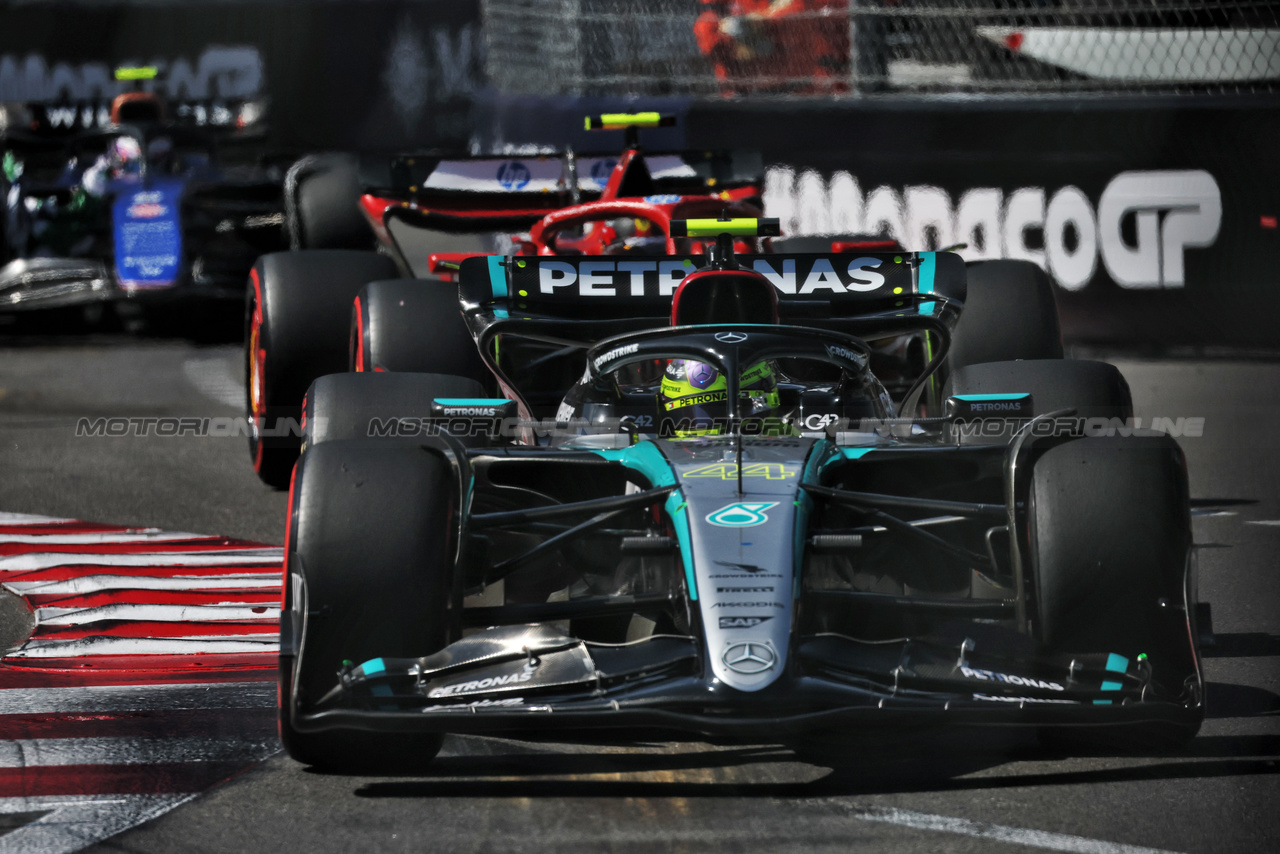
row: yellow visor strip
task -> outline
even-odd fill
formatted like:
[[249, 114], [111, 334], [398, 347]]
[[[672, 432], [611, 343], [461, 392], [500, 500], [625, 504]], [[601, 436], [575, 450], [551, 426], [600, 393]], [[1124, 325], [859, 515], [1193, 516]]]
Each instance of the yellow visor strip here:
[[154, 66], [147, 66], [145, 67], [123, 67], [115, 69], [114, 74], [115, 79], [121, 81], [133, 81], [155, 79], [158, 75], [158, 68]]
[[604, 114], [596, 116], [587, 116], [585, 120], [585, 130], [618, 130], [630, 127], [649, 128], [675, 125], [675, 120], [674, 116], [663, 117], [659, 112], [643, 112], [639, 113], [626, 113]]
[[777, 236], [780, 232], [780, 224], [777, 218], [739, 218], [735, 219], [699, 219], [673, 220], [670, 225], [671, 237], [715, 237], [721, 234], [728, 234], [732, 236]]

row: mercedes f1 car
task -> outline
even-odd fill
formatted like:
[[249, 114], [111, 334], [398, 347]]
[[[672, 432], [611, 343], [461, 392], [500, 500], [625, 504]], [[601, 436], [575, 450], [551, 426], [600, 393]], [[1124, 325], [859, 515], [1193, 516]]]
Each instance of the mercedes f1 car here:
[[[734, 244], [776, 232], [776, 220], [671, 221], [668, 236], [706, 239], [707, 255], [670, 254], [638, 260], [539, 256], [463, 260], [454, 307], [415, 318], [443, 369], [436, 373], [356, 372], [320, 377], [306, 394], [304, 446], [291, 483], [281, 630], [280, 725], [284, 746], [296, 760], [337, 769], [383, 769], [434, 757], [443, 734], [646, 726], [774, 740], [807, 730], [918, 724], [1021, 725], [1175, 743], [1197, 732], [1204, 710], [1184, 456], [1169, 436], [1133, 432], [1128, 387], [1113, 366], [1026, 353], [1023, 329], [1046, 330], [1053, 300], [976, 298], [993, 285], [951, 253], [738, 254]], [[872, 369], [873, 342], [900, 336], [924, 337], [926, 358], [910, 388], [894, 396]], [[547, 418], [540, 402], [557, 384], [561, 402]], [[952, 360], [982, 351], [993, 361]]]

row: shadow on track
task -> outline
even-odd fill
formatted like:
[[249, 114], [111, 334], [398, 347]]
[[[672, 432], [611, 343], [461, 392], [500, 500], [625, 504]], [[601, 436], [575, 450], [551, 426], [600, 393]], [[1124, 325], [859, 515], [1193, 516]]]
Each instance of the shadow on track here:
[[1212, 682], [1206, 684], [1207, 718], [1211, 719], [1271, 716], [1280, 714], [1280, 695], [1258, 687], [1243, 685]]
[[[667, 743], [661, 753], [634, 743], [631, 750], [593, 746], [565, 753], [512, 741], [471, 738], [446, 742], [452, 748], [415, 777], [362, 783], [353, 793], [356, 797], [373, 799], [468, 798], [512, 798], [637, 797], [700, 798], [733, 797], [789, 798], [963, 791], [1280, 774], [1280, 736], [1210, 736], [1198, 738], [1177, 753], [1125, 753], [1120, 766], [1054, 770], [1062, 755], [1039, 745], [1031, 732], [956, 729], [904, 736], [814, 739], [801, 744], [730, 747]], [[1090, 754], [1093, 758], [1118, 756], [1114, 751]], [[1007, 774], [995, 770], [1010, 765]]]
[[1250, 633], [1214, 634], [1214, 645], [1204, 648], [1203, 657], [1212, 658], [1259, 657], [1280, 656], [1280, 636], [1271, 634], [1254, 632]]
[[178, 339], [201, 345], [240, 343], [244, 334], [244, 305], [238, 300], [187, 300], [164, 304], [142, 305], [127, 303], [111, 303], [16, 312], [0, 312], [0, 347], [19, 347], [110, 343], [114, 340], [133, 343], [158, 339]]

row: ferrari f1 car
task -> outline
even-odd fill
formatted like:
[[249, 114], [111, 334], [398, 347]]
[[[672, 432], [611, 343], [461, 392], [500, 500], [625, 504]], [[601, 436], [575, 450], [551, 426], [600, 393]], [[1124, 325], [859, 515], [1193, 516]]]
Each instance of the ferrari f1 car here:
[[[569, 150], [558, 156], [445, 158], [422, 154], [372, 159], [348, 167], [352, 189], [345, 200], [334, 191], [342, 182], [307, 180], [298, 183], [296, 206], [305, 221], [332, 232], [327, 222], [362, 210], [367, 240], [376, 234], [382, 251], [363, 251], [349, 241], [344, 248], [273, 253], [261, 258], [250, 274], [246, 357], [251, 459], [263, 482], [285, 488], [299, 449], [300, 401], [316, 377], [350, 368], [374, 370], [440, 370], [426, 333], [390, 337], [381, 331], [431, 311], [418, 303], [431, 295], [420, 287], [423, 279], [406, 279], [411, 267], [393, 233], [403, 228], [444, 235], [504, 235], [497, 252], [523, 256], [642, 256], [700, 249], [697, 239], [672, 239], [666, 225], [673, 219], [721, 214], [759, 216], [760, 155], [741, 152], [642, 152], [637, 141], [638, 129], [672, 124], [674, 119], [654, 113], [598, 115], [587, 119], [588, 129], [624, 131], [627, 144], [622, 154], [576, 154]], [[451, 296], [459, 263], [482, 252], [435, 252], [426, 261], [432, 283]], [[364, 349], [350, 347], [354, 304], [358, 325], [376, 330], [364, 338]]]
[[282, 193], [286, 164], [271, 164], [262, 155], [257, 103], [241, 104], [235, 113], [223, 105], [215, 123], [186, 114], [172, 118], [158, 97], [138, 90], [117, 96], [109, 109], [6, 103], [0, 109], [0, 311], [18, 311], [124, 300], [153, 303], [184, 297], [243, 300], [245, 275], [258, 255], [286, 247]]
[[[1023, 358], [1023, 330], [1055, 330], [1054, 306], [1010, 287], [988, 312], [976, 290], [1001, 291], [950, 253], [736, 254], [734, 242], [776, 231], [776, 220], [675, 220], [668, 234], [709, 239], [707, 256], [667, 255], [640, 260], [536, 256], [470, 258], [461, 264], [456, 302], [416, 318], [445, 373], [356, 372], [320, 377], [306, 394], [304, 445], [291, 488], [281, 629], [280, 724], [284, 745], [296, 760], [337, 769], [383, 768], [430, 759], [444, 734], [644, 726], [776, 740], [805, 730], [919, 724], [1033, 725], [1054, 733], [1099, 732], [1173, 743], [1196, 733], [1204, 712], [1185, 462], [1171, 437], [1132, 431], [1129, 389], [1112, 365], [1059, 358]], [[901, 336], [924, 337], [926, 359], [910, 389], [893, 396], [872, 369], [872, 343]], [[562, 403], [546, 418], [539, 402], [556, 386]], [[998, 359], [966, 363], [979, 350]]]

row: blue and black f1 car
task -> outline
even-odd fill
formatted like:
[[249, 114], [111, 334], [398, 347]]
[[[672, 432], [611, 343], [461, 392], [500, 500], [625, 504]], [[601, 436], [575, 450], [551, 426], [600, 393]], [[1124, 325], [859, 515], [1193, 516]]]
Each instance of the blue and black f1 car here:
[[[767, 234], [776, 220], [673, 222], [673, 228], [718, 237], [706, 257], [468, 258], [447, 301], [410, 322], [361, 334], [426, 334], [439, 348], [440, 373], [351, 373], [321, 377], [306, 397], [304, 448], [291, 491], [281, 636], [281, 735], [295, 759], [336, 768], [381, 767], [433, 757], [443, 733], [649, 726], [775, 740], [806, 730], [900, 724], [1009, 724], [1175, 742], [1195, 734], [1204, 713], [1185, 463], [1173, 439], [1123, 428], [1133, 411], [1125, 380], [1108, 364], [1058, 358], [1025, 358], [1026, 334], [1057, 335], [1053, 304], [1023, 267], [969, 268], [952, 253], [734, 255], [734, 236]], [[879, 353], [919, 351], [914, 385], [891, 396], [875, 371]], [[903, 338], [922, 342], [917, 349], [884, 347]]]
[[[54, 308], [125, 299], [151, 303], [187, 298], [243, 300], [246, 275], [258, 255], [287, 247], [283, 190], [287, 162], [274, 163], [264, 154], [257, 108], [247, 103], [215, 123], [201, 123], [189, 115], [171, 117], [158, 97], [139, 91], [117, 96], [110, 110], [69, 107], [65, 110], [15, 103], [0, 103], [0, 311]], [[78, 121], [83, 110], [88, 126]], [[72, 118], [59, 121], [67, 110]]]

